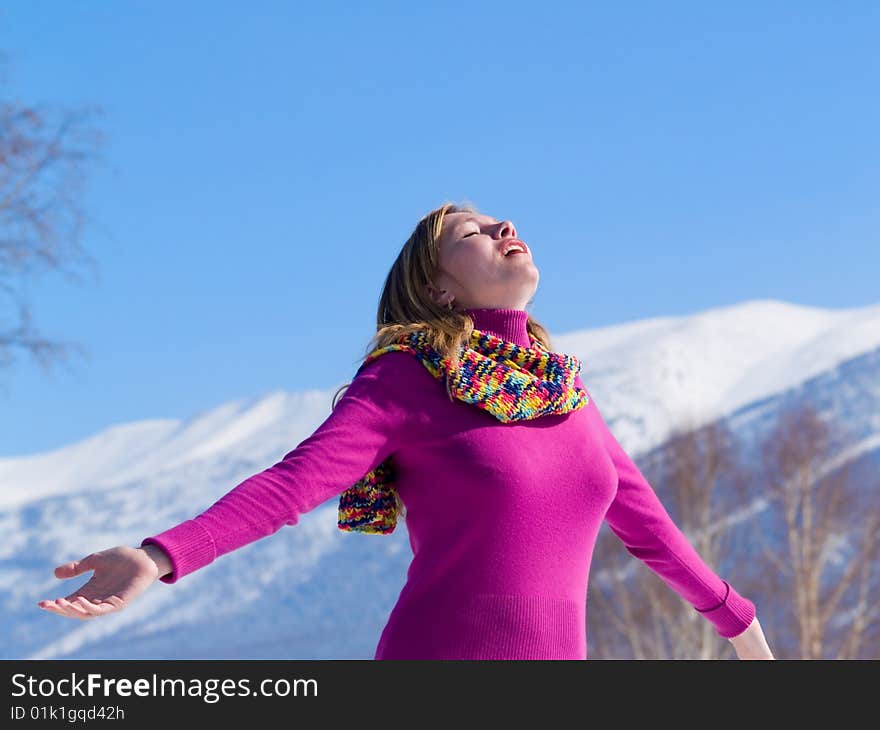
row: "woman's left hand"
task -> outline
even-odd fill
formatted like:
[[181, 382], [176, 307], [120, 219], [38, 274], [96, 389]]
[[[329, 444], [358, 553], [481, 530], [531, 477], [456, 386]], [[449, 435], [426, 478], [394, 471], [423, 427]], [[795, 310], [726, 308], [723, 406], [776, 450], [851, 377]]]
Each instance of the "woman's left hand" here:
[[755, 617], [747, 629], [742, 633], [728, 640], [733, 644], [739, 660], [773, 660], [775, 659], [768, 645], [757, 617]]

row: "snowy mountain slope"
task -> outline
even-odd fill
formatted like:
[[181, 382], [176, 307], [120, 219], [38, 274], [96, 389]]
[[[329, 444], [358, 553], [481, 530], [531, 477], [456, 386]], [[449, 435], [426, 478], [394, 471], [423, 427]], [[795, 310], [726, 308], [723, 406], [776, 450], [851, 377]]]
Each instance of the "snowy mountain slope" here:
[[638, 454], [663, 442], [675, 424], [690, 418], [694, 426], [706, 423], [779, 392], [789, 390], [859, 354], [880, 347], [880, 305], [846, 310], [829, 310], [766, 300], [713, 309], [685, 317], [666, 317], [553, 336], [554, 347], [582, 359], [582, 380], [594, 396], [604, 418], [624, 447]]
[[[10, 618], [0, 630], [0, 657], [117, 658], [164, 657], [370, 658], [384, 622], [404, 581], [410, 553], [404, 522], [391, 537], [343, 533], [337, 529], [335, 499], [304, 516], [299, 524], [223, 557], [174, 585], [157, 584], [124, 612], [83, 623], [40, 612], [36, 600], [67, 594], [87, 578], [58, 581], [51, 572], [54, 565], [115, 544], [139, 545], [140, 539], [194, 516], [248, 476], [272, 465], [305, 438], [329, 415], [333, 390], [280, 393], [225, 404], [189, 419], [151, 421], [113, 426], [82, 441], [48, 453], [0, 460], [0, 603]], [[758, 435], [786, 399], [809, 396], [847, 421], [849, 432], [840, 449], [859, 456], [876, 449], [880, 425], [880, 307], [830, 311], [770, 301], [717, 309], [687, 317], [657, 319], [552, 337], [556, 349], [578, 355], [585, 364], [581, 375], [625, 449], [634, 456], [660, 444], [681, 416], [710, 420], [727, 414], [738, 432]]]
[[830, 448], [834, 456], [825, 467], [830, 471], [880, 449], [880, 345], [837, 365], [789, 389], [746, 405], [728, 417], [728, 424], [745, 442], [754, 444], [765, 438], [780, 411], [808, 403], [826, 420], [835, 422], [831, 432]]
[[19, 458], [0, 458], [0, 509], [54, 494], [63, 494], [74, 488], [102, 489], [186, 467], [202, 459], [239, 460], [240, 453], [248, 463], [262, 463], [278, 454], [278, 459], [308, 435], [329, 413], [332, 394], [312, 390], [299, 393], [274, 392], [261, 397], [224, 404], [192, 418], [183, 420], [156, 420], [112, 426], [87, 439], [47, 453]]

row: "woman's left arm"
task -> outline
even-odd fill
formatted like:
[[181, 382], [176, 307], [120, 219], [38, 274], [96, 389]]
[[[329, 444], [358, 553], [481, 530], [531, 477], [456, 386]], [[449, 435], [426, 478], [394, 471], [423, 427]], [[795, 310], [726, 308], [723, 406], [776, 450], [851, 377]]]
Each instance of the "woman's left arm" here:
[[[591, 394], [588, 413], [596, 438], [600, 438], [618, 474], [618, 489], [605, 515], [605, 520], [613, 533], [619, 538], [630, 553], [641, 560], [685, 600], [705, 619], [711, 622], [720, 636], [732, 641], [740, 658], [761, 654], [766, 643], [756, 618], [756, 605], [739, 593], [704, 561], [672, 519], [647, 480], [607, 427]], [[578, 375], [575, 384], [584, 387]]]

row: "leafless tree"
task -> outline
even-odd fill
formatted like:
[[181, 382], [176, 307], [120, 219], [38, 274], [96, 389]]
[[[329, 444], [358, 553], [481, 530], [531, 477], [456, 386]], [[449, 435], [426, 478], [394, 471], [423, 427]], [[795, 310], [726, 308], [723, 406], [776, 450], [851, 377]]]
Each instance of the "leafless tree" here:
[[794, 628], [798, 659], [849, 659], [878, 657], [877, 630], [880, 619], [880, 571], [876, 568], [880, 555], [880, 506], [876, 498], [877, 483], [865, 484], [852, 479], [849, 464], [837, 465], [832, 447], [835, 424], [826, 420], [808, 403], [785, 409], [762, 446], [766, 486], [784, 538], [780, 546], [759, 535], [764, 553], [791, 599], [783, 604], [791, 607], [785, 624]]
[[0, 367], [12, 365], [17, 353], [28, 353], [46, 370], [75, 352], [84, 353], [84, 349], [75, 343], [49, 339], [40, 334], [34, 324], [28, 293], [28, 282], [39, 274], [55, 270], [75, 280], [81, 279], [76, 266], [85, 265], [96, 271], [95, 262], [80, 244], [84, 227], [89, 221], [82, 202], [86, 172], [91, 163], [99, 159], [98, 152], [104, 142], [104, 135], [95, 127], [94, 120], [103, 113], [99, 107], [58, 110], [46, 105], [31, 105], [10, 98], [5, 93], [0, 102]]

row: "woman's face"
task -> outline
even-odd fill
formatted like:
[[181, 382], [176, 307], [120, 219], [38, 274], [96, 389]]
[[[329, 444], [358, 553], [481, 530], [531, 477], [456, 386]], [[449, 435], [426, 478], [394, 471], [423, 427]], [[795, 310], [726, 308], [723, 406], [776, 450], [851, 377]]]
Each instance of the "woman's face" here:
[[[438, 304], [445, 307], [452, 300], [455, 309], [478, 308], [500, 308], [523, 309], [535, 294], [539, 279], [539, 273], [528, 246], [517, 237], [516, 229], [510, 221], [500, 221], [479, 213], [459, 212], [445, 215], [439, 244], [439, 271], [435, 278], [434, 287], [429, 287], [429, 293]], [[518, 242], [525, 251], [505, 254], [513, 242]]]

